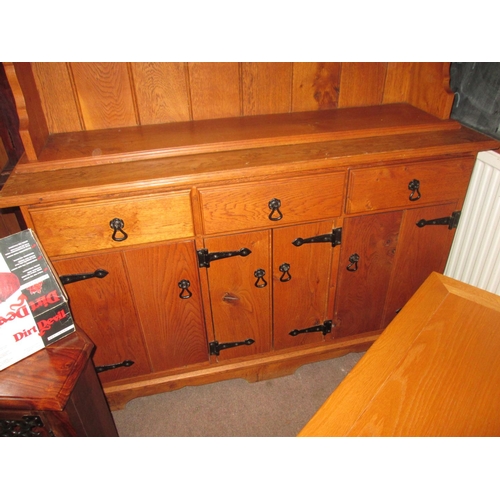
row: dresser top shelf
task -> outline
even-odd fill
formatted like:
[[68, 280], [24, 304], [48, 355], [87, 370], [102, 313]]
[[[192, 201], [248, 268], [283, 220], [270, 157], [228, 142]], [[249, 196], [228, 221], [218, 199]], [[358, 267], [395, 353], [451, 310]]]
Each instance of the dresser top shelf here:
[[460, 129], [460, 123], [450, 120], [441, 120], [408, 104], [388, 104], [384, 105], [328, 110], [239, 117], [119, 128], [54, 134], [49, 136], [36, 162], [20, 162], [19, 169], [43, 169], [50, 165], [49, 169], [99, 164], [128, 159], [132, 160], [187, 155], [210, 152], [230, 151], [253, 148], [310, 143], [411, 133]]

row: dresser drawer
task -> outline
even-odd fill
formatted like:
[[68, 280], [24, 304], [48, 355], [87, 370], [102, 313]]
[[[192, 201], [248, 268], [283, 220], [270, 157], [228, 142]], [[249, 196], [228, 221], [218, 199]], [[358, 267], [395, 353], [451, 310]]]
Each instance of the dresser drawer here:
[[458, 159], [418, 163], [411, 163], [399, 166], [383, 167], [376, 167], [350, 170], [349, 177], [346, 212], [352, 214], [387, 209], [413, 207], [424, 204], [461, 199], [466, 192], [474, 163], [474, 158], [462, 158]]
[[200, 195], [205, 234], [209, 234], [258, 228], [276, 227], [280, 225], [325, 219], [341, 215], [345, 178], [345, 172], [317, 175], [312, 177], [296, 178], [258, 183], [248, 183], [218, 188], [199, 189]]
[[[134, 245], [194, 236], [189, 190], [162, 195], [122, 199], [120, 200], [70, 204], [62, 206], [38, 208], [34, 207], [29, 209], [29, 214], [34, 225], [34, 229], [46, 251], [51, 257], [112, 248], [121, 248]], [[118, 220], [111, 228], [111, 221]]]

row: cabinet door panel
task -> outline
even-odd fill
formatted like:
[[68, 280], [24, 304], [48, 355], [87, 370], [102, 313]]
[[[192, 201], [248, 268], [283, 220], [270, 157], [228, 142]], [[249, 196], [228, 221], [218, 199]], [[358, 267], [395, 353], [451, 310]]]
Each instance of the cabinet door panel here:
[[[274, 348], [278, 349], [324, 341], [322, 332], [305, 333], [292, 337], [289, 333], [295, 329], [299, 330], [323, 324], [324, 320], [332, 320], [327, 311], [329, 290], [331, 281], [332, 256], [337, 249], [332, 247], [331, 243], [308, 243], [298, 247], [291, 243], [297, 238], [308, 238], [325, 234], [331, 233], [334, 226], [333, 220], [323, 222], [273, 230], [273, 236], [274, 324]], [[278, 269], [283, 264], [290, 264], [289, 276]], [[282, 276], [285, 280], [290, 277], [289, 281], [281, 281]]]
[[444, 205], [405, 211], [399, 238], [393, 275], [389, 289], [382, 328], [385, 328], [397, 313], [412, 296], [432, 271], [443, 273], [456, 229], [449, 230], [447, 225], [427, 225], [419, 228], [416, 224], [422, 219], [429, 220], [451, 216], [456, 207], [455, 202]]
[[[248, 248], [251, 252], [247, 257], [237, 256], [211, 262], [207, 270], [210, 292], [215, 337], [219, 343], [236, 342], [251, 338], [256, 342], [252, 344], [227, 349], [220, 351], [219, 360], [266, 352], [271, 349], [271, 315], [270, 310], [272, 287], [272, 275], [270, 267], [270, 231], [261, 231], [227, 236], [208, 238], [204, 242], [209, 252], [233, 251]], [[268, 285], [261, 288], [256, 286], [257, 278], [253, 275], [257, 269], [263, 269], [266, 273], [264, 278]], [[257, 284], [263, 284], [262, 280]]]
[[[160, 245], [152, 247], [125, 252], [125, 259], [133, 290], [136, 304], [151, 362], [154, 371], [164, 370], [181, 367], [200, 362], [208, 361], [208, 348], [203, 318], [198, 272], [194, 242], [187, 242]], [[189, 280], [189, 291], [184, 292], [179, 286], [181, 280]], [[180, 298], [181, 291], [184, 296], [191, 296], [185, 299]]]
[[[398, 238], [398, 234], [402, 216], [402, 212], [391, 212], [381, 214], [345, 219], [343, 229], [340, 261], [339, 268], [339, 281], [336, 294], [335, 319], [334, 337], [341, 337], [380, 329], [381, 325], [386, 295], [389, 285]], [[356, 271], [350, 271], [346, 268], [356, 269], [356, 265], [351, 263], [349, 259], [354, 254], [360, 256]]]
[[109, 272], [104, 278], [94, 278], [65, 285], [69, 298], [69, 302], [75, 321], [90, 338], [96, 346], [94, 360], [95, 366], [115, 364], [130, 359], [135, 363], [129, 367], [122, 367], [100, 373], [101, 382], [109, 382], [134, 376], [150, 373], [150, 367], [138, 321], [134, 310], [134, 306], [120, 252], [100, 255], [62, 260], [53, 264], [59, 275], [88, 273], [100, 268]]

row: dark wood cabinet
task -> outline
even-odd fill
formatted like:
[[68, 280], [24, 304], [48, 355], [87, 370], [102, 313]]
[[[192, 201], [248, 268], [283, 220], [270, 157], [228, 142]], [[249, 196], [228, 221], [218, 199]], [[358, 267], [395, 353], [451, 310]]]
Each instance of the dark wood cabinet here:
[[94, 346], [82, 330], [78, 327], [76, 332], [0, 372], [0, 431], [2, 436], [83, 437], [111, 437], [118, 436], [115, 425], [91, 358]]

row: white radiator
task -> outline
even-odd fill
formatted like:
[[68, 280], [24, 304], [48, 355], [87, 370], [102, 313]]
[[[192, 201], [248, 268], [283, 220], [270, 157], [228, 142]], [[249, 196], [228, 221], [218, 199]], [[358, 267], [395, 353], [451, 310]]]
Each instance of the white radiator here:
[[488, 291], [500, 295], [500, 155], [492, 151], [486, 151], [478, 154], [464, 203], [461, 215], [444, 273], [445, 275]]

